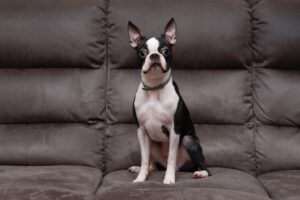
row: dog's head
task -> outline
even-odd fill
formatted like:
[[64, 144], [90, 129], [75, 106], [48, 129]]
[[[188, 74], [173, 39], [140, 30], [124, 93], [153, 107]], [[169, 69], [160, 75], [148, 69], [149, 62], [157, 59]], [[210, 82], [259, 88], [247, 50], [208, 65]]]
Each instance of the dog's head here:
[[161, 73], [165, 73], [169, 70], [171, 66], [172, 56], [172, 47], [176, 42], [176, 27], [175, 20], [172, 18], [166, 25], [163, 33], [161, 37], [157, 38], [156, 37], [146, 38], [139, 29], [139, 28], [129, 21], [128, 24], [128, 30], [130, 41], [131, 46], [136, 49], [139, 58], [142, 64], [142, 72], [145, 74], [151, 73], [154, 74]]

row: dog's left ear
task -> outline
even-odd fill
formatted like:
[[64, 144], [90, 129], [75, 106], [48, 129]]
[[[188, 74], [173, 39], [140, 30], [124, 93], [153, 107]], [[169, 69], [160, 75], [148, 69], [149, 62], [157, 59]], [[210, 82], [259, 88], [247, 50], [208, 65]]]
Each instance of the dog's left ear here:
[[174, 45], [176, 42], [176, 24], [174, 18], [171, 18], [169, 22], [166, 25], [164, 31], [163, 36], [167, 41], [170, 44]]

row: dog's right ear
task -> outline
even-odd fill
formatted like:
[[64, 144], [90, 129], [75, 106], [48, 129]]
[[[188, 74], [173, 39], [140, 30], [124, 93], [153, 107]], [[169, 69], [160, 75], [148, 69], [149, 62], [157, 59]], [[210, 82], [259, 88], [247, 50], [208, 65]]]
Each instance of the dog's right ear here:
[[135, 26], [130, 20], [128, 23], [128, 30], [130, 41], [131, 46], [134, 48], [136, 48], [142, 40], [144, 37], [140, 30], [139, 30], [137, 26]]
[[176, 24], [174, 18], [171, 18], [170, 20], [165, 27], [164, 33], [163, 35], [165, 39], [166, 39], [169, 44], [174, 45], [176, 42]]

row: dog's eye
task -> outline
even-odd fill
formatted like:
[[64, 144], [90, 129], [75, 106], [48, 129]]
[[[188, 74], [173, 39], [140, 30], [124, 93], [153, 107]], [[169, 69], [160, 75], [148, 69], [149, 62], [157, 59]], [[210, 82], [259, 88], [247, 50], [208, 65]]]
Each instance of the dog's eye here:
[[139, 49], [138, 56], [141, 58], [145, 58], [147, 55], [147, 50], [143, 49], [141, 49], [140, 51]]
[[164, 56], [169, 56], [170, 54], [170, 50], [167, 48], [163, 48], [161, 51]]

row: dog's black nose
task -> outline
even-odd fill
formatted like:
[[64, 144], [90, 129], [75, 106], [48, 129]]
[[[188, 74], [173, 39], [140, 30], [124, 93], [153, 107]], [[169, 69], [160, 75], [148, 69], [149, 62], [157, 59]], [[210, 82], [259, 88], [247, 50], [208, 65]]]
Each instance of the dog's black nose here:
[[156, 60], [160, 59], [159, 58], [159, 54], [155, 53], [154, 53], [150, 55], [150, 59], [155, 61]]

